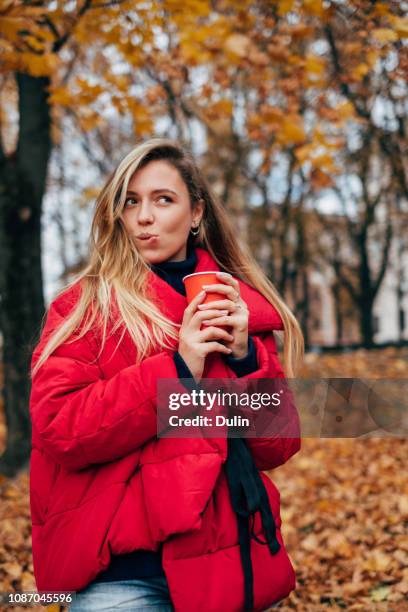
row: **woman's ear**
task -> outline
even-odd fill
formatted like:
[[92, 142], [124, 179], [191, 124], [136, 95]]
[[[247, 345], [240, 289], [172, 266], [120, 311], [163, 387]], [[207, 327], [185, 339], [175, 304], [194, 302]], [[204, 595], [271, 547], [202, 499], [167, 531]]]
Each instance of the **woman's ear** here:
[[195, 206], [193, 212], [193, 221], [198, 225], [201, 221], [204, 213], [205, 207], [205, 202], [202, 198], [195, 203]]

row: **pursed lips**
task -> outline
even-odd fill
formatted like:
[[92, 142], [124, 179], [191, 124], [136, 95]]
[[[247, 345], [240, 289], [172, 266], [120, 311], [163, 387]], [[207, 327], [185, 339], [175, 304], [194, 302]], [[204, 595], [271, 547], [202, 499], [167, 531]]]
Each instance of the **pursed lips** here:
[[142, 236], [144, 235], [140, 236], [137, 236], [138, 239], [144, 241], [145, 241], [157, 238], [159, 236], [155, 235]]

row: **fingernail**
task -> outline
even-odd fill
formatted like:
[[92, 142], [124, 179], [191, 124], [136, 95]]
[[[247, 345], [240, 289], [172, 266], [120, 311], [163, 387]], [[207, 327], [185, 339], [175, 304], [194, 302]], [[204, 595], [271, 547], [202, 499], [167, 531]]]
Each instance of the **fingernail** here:
[[219, 275], [224, 276], [233, 276], [229, 273], [225, 272], [218, 272], [215, 274]]
[[199, 297], [203, 297], [204, 296], [206, 292], [205, 291], [201, 291], [199, 294]]

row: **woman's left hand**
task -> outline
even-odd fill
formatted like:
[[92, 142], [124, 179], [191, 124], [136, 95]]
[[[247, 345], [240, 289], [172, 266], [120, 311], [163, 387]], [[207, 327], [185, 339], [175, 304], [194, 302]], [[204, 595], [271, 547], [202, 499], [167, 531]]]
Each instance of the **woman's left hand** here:
[[202, 324], [204, 325], [227, 325], [232, 327], [231, 333], [234, 337], [233, 341], [223, 343], [232, 350], [231, 356], [238, 358], [244, 358], [248, 353], [248, 327], [249, 311], [246, 303], [242, 300], [238, 281], [230, 275], [220, 272], [216, 273], [222, 282], [218, 284], [204, 285], [203, 288], [208, 292], [216, 292], [225, 294], [225, 298], [198, 305], [198, 310], [215, 309], [229, 310], [229, 314], [221, 317], [213, 318]]

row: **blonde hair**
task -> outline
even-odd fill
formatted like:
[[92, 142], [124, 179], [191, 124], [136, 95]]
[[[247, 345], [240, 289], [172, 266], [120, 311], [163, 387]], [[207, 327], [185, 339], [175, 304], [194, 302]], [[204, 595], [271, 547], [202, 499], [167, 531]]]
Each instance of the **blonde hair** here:
[[125, 229], [121, 217], [125, 202], [129, 182], [136, 171], [154, 160], [164, 160], [177, 169], [188, 189], [192, 210], [200, 199], [204, 199], [205, 207], [198, 236], [194, 240], [194, 245], [201, 243], [221, 268], [244, 281], [257, 290], [274, 306], [282, 318], [284, 329], [283, 364], [286, 376], [293, 377], [301, 362], [304, 350], [303, 334], [296, 319], [247, 248], [240, 246], [236, 238], [236, 231], [230, 222], [225, 210], [211, 192], [207, 182], [191, 156], [177, 141], [163, 138], [153, 138], [136, 146], [121, 162], [108, 179], [96, 201], [90, 236], [90, 252], [89, 261], [84, 270], [58, 293], [59, 296], [80, 280], [81, 294], [75, 308], [59, 327], [51, 334], [31, 372], [32, 378], [51, 354], [75, 332], [81, 331], [75, 339], [80, 338], [97, 324], [103, 331], [100, 354], [104, 347], [108, 322], [112, 316], [112, 303], [114, 299], [120, 316], [114, 323], [112, 333], [124, 325], [121, 341], [127, 330], [138, 349], [136, 358], [139, 364], [154, 348], [171, 349], [173, 345], [169, 339], [178, 340], [179, 325], [167, 319], [147, 294], [147, 277], [150, 269]]

